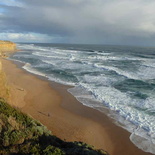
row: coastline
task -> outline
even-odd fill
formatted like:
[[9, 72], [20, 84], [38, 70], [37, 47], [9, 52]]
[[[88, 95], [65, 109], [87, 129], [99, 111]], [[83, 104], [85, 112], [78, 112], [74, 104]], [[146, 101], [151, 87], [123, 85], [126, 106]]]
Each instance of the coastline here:
[[123, 155], [148, 155], [151, 153], [146, 153], [137, 148], [129, 139], [130, 133], [112, 123], [112, 119], [109, 118], [104, 114], [94, 109], [85, 106], [80, 103], [69, 93], [66, 91], [69, 87], [42, 79], [39, 78], [19, 68], [12, 62], [8, 60], [2, 59], [3, 69], [7, 76], [11, 91], [11, 103], [15, 103], [12, 105], [19, 108], [24, 112], [30, 115], [45, 125], [51, 130], [53, 134], [59, 137], [68, 141], [82, 141], [95, 146], [97, 148], [103, 149], [109, 152], [109, 154], [114, 155], [120, 154]]

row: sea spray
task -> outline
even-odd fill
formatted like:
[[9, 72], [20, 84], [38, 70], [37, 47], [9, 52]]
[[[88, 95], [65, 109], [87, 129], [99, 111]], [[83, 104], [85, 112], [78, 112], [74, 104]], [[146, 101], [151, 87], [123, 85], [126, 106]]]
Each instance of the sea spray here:
[[[155, 129], [155, 74], [154, 70], [155, 66], [155, 48], [134, 47], [124, 46], [112, 46], [90, 45], [82, 45], [36, 44], [18, 44], [18, 48], [23, 50], [21, 52], [15, 53], [11, 58], [11, 59], [25, 63], [23, 68], [32, 73], [43, 76], [52, 81], [58, 82], [63, 84], [75, 86], [75, 87], [67, 90], [73, 95], [83, 104], [101, 111], [105, 107], [111, 110], [109, 116], [115, 119], [118, 124], [132, 133], [130, 138], [133, 143], [145, 151], [155, 153], [155, 137], [154, 133]], [[143, 141], [140, 144], [139, 141]]]

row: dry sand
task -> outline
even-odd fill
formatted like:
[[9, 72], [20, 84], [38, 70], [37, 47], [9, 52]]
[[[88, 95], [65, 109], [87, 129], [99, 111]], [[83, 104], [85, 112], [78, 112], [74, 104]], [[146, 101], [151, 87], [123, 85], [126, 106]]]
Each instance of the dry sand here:
[[119, 127], [114, 124], [111, 119], [104, 114], [94, 109], [84, 106], [75, 99], [72, 95], [67, 92], [68, 86], [52, 83], [33, 75], [21, 69], [14, 64], [10, 61], [2, 59], [3, 69], [7, 76], [8, 82], [10, 86], [11, 96], [11, 100], [10, 104], [21, 109], [24, 112], [30, 115], [34, 118], [38, 120], [43, 124], [47, 126], [50, 131], [54, 134], [59, 137], [68, 141], [82, 141], [93, 145], [97, 148], [103, 149], [109, 152], [110, 155], [151, 155], [148, 153], [146, 153], [137, 148], [129, 139], [130, 133]]

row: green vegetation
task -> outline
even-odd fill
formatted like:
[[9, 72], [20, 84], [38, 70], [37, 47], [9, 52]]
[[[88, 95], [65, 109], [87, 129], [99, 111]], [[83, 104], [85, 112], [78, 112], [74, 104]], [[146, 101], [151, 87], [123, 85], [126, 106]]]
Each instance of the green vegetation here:
[[9, 105], [2, 99], [0, 97], [0, 154], [18, 154], [23, 155], [21, 154], [48, 155], [80, 155], [100, 155], [100, 154], [104, 155], [108, 155], [106, 151], [100, 150], [96, 150], [91, 146], [87, 144], [80, 142], [66, 142], [62, 140], [51, 134], [51, 132], [44, 126], [42, 124], [16, 109], [13, 108]]

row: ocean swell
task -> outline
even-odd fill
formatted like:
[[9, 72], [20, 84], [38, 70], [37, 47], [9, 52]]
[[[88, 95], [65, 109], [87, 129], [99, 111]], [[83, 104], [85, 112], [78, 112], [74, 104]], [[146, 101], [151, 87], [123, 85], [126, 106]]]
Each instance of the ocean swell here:
[[19, 44], [18, 47], [24, 51], [13, 54], [12, 59], [26, 63], [23, 67], [26, 70], [32, 73], [45, 77], [49, 80], [68, 85], [74, 86], [75, 87], [68, 90], [72, 95], [76, 97], [78, 101], [85, 105], [96, 109], [102, 112], [103, 108], [107, 108], [111, 110], [109, 116], [116, 120], [118, 125], [120, 125], [131, 133], [130, 140], [138, 147], [147, 152], [155, 153], [155, 133], [154, 135], [155, 127], [155, 74], [154, 69], [155, 65], [154, 54], [151, 58], [152, 50], [150, 53], [141, 48], [130, 48], [130, 52], [128, 51], [128, 47], [115, 47], [115, 48], [104, 46], [96, 46], [94, 47], [89, 45], [85, 46], [81, 45], [80, 48], [75, 45], [62, 46], [49, 44], [44, 45], [40, 44]]

